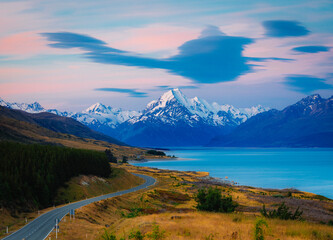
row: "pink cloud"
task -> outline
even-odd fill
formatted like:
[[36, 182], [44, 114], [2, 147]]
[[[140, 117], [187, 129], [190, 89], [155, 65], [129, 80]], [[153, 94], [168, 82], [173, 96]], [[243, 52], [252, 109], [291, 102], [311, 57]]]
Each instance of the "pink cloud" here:
[[111, 47], [113, 47], [129, 51], [145, 53], [168, 51], [173, 54], [175, 53], [177, 48], [185, 42], [196, 38], [200, 33], [201, 29], [197, 29], [181, 27], [167, 25], [157, 24], [153, 24], [140, 28], [127, 29], [122, 31], [113, 32], [109, 35], [102, 34], [98, 34], [102, 40], [109, 42]]
[[49, 49], [46, 45], [44, 39], [37, 34], [38, 33], [30, 32], [23, 32], [17, 34], [11, 35], [0, 39], [0, 54], [5, 55], [26, 55], [35, 54], [43, 51], [47, 51]]
[[52, 48], [48, 46], [49, 42], [47, 42], [45, 38], [43, 38], [40, 34], [41, 31], [30, 31], [26, 32], [23, 32], [6, 36], [0, 39], [0, 55], [15, 55], [16, 58], [24, 58], [28, 55], [47, 54], [57, 54], [55, 55], [63, 54], [67, 55], [68, 54], [82, 53], [82, 51], [78, 49], [71, 49], [70, 52], [66, 49], [58, 49]]

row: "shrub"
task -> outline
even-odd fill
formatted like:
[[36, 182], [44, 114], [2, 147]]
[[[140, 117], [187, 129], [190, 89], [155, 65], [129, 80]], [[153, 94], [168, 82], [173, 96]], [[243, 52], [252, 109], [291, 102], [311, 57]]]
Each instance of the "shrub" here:
[[253, 239], [258, 240], [264, 240], [264, 232], [263, 227], [268, 227], [268, 226], [267, 222], [263, 219], [257, 219], [255, 225], [255, 238]]
[[105, 230], [104, 228], [105, 232], [102, 236], [103, 239], [106, 240], [117, 240], [116, 236], [114, 234], [110, 233], [108, 233], [106, 229]]
[[154, 224], [153, 227], [153, 229], [152, 233], [150, 233], [146, 234], [147, 237], [154, 240], [161, 240], [165, 238], [165, 233], [164, 229], [163, 231], [160, 231], [159, 226], [160, 225]]
[[140, 230], [135, 230], [133, 229], [130, 233], [129, 237], [127, 238], [137, 240], [143, 240], [145, 236], [145, 234], [142, 234]]
[[282, 204], [280, 204], [277, 210], [269, 211], [266, 210], [265, 205], [263, 205], [263, 210], [262, 208], [261, 213], [264, 217], [273, 218], [278, 218], [284, 220], [300, 220], [303, 213], [303, 211], [300, 211], [298, 207], [293, 214], [289, 209], [289, 207], [285, 205], [284, 201]]
[[142, 213], [143, 209], [141, 208], [137, 208], [133, 207], [128, 214], [126, 214], [122, 212], [121, 213], [122, 217], [127, 218], [133, 218], [138, 216]]
[[198, 203], [197, 208], [199, 210], [205, 211], [220, 212], [226, 212], [226, 213], [234, 211], [237, 205], [237, 203], [233, 202], [231, 196], [222, 196], [221, 194], [221, 190], [217, 188], [212, 189], [211, 187], [207, 189], [199, 189], [195, 199]]

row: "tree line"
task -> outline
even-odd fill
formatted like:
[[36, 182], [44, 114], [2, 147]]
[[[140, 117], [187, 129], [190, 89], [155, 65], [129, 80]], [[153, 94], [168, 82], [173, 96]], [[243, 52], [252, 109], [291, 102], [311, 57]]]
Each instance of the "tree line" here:
[[12, 142], [0, 142], [0, 205], [5, 207], [24, 206], [27, 208], [43, 208], [54, 204], [53, 200], [59, 187], [63, 186], [71, 178], [80, 174], [87, 175], [96, 175], [102, 177], [108, 177], [112, 172], [105, 153], [96, 151], [75, 149], [57, 146], [32, 144], [31, 145]]

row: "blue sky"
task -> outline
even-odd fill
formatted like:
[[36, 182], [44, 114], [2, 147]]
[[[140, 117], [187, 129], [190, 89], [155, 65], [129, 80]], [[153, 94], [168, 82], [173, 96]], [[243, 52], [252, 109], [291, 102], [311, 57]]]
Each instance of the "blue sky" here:
[[0, 0], [0, 83], [0, 97], [8, 101], [27, 102], [37, 101], [47, 108], [57, 108], [63, 110], [81, 110], [96, 102], [126, 109], [142, 109], [147, 103], [156, 98], [169, 88], [180, 87], [188, 97], [198, 96], [210, 102], [227, 103], [241, 108], [259, 104], [270, 107], [281, 108], [292, 103], [309, 94], [318, 93], [325, 97], [333, 95], [333, 53], [333, 1], [242, 1], [238, 0], [210, 1], [155, 1], [150, 0], [98, 1], [52, 1], [48, 0], [8, 1]]

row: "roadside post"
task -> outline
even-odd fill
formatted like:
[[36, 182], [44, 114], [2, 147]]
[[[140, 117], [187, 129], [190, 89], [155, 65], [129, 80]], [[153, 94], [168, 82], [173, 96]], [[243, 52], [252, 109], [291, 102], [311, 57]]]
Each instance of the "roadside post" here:
[[57, 217], [56, 220], [55, 228], [56, 234], [56, 238], [57, 240], [57, 236], [59, 231], [59, 220]]
[[71, 214], [74, 221], [75, 218], [75, 209], [70, 209], [70, 216]]

